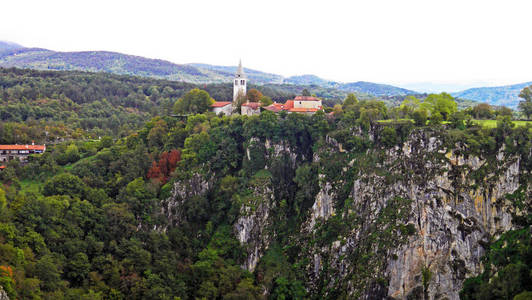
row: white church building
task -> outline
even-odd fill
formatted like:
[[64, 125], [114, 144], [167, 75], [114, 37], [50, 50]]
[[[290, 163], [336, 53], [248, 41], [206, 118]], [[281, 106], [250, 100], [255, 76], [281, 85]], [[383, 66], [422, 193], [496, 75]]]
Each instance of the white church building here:
[[240, 61], [234, 78], [233, 85], [233, 97], [232, 102], [226, 101], [217, 101], [211, 105], [211, 110], [217, 115], [221, 113], [227, 116], [232, 114], [235, 108], [234, 106], [238, 101], [239, 98], [246, 98], [247, 86], [247, 79], [243, 69], [241, 61]]
[[233, 103], [236, 103], [239, 97], [241, 97], [245, 98], [246, 97], [247, 87], [247, 79], [242, 66], [241, 60], [240, 59], [237, 71], [235, 75], [234, 81], [233, 84]]
[[[286, 111], [289, 113], [294, 113], [313, 114], [323, 109], [322, 102], [319, 98], [308, 96], [297, 96], [292, 100], [288, 100], [283, 104], [278, 102], [263, 108], [260, 102], [252, 102], [246, 101], [242, 103], [240, 110], [240, 114], [250, 116], [260, 114], [262, 110], [267, 110], [275, 112]], [[221, 113], [228, 116], [234, 112], [239, 99], [246, 99], [247, 87], [247, 78], [244, 72], [241, 61], [240, 60], [233, 82], [233, 97], [232, 102], [227, 101], [223, 102], [222, 101], [213, 103], [211, 106], [212, 111], [217, 115]]]

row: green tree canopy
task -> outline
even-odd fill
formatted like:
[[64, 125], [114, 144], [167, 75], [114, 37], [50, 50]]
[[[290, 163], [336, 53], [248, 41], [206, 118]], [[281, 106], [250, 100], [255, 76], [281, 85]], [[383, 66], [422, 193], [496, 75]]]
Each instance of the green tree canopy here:
[[196, 88], [191, 90], [176, 102], [174, 106], [174, 112], [181, 114], [191, 114], [202, 113], [208, 110], [210, 106], [214, 101], [206, 91]]
[[346, 97], [343, 104], [343, 108], [345, 108], [349, 106], [354, 105], [358, 103], [358, 99], [357, 98], [353, 93], [349, 93]]
[[440, 114], [443, 120], [447, 120], [451, 114], [457, 111], [457, 105], [453, 98], [450, 94], [446, 93], [442, 93], [440, 94], [430, 94], [424, 101], [421, 105], [422, 107], [427, 109], [432, 115], [430, 116]]
[[528, 120], [532, 114], [532, 86], [527, 86], [529, 87], [526, 87], [520, 92], [519, 97], [523, 99], [523, 101], [520, 101], [518, 107], [526, 117]]
[[405, 97], [403, 101], [400, 106], [401, 111], [407, 116], [410, 115], [420, 107], [420, 105], [421, 101], [417, 98], [414, 96], [410, 95], [410, 96]]
[[481, 103], [479, 104], [478, 104], [472, 108], [472, 114], [474, 118], [479, 119], [489, 119], [493, 117], [493, 113], [492, 108], [488, 103]]
[[60, 195], [68, 195], [72, 197], [77, 197], [81, 198], [83, 196], [85, 189], [85, 185], [82, 180], [78, 177], [69, 173], [63, 173], [55, 176], [46, 182], [43, 188], [43, 193], [45, 196]]
[[271, 97], [266, 96], [262, 96], [260, 100], [261, 103], [263, 107], [266, 106], [271, 105], [273, 102], [271, 98]]

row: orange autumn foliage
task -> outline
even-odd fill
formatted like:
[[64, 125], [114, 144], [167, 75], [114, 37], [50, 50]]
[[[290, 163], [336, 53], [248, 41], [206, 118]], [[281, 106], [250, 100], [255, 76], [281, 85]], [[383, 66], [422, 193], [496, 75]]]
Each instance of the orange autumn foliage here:
[[181, 152], [178, 150], [173, 150], [169, 152], [163, 152], [160, 156], [159, 161], [153, 161], [152, 165], [147, 174], [147, 179], [153, 179], [157, 180], [162, 184], [166, 183], [170, 175], [175, 169], [178, 163], [181, 159]]
[[13, 271], [11, 266], [7, 266], [1, 265], [0, 268], [0, 277], [8, 277], [12, 278], [13, 276]]

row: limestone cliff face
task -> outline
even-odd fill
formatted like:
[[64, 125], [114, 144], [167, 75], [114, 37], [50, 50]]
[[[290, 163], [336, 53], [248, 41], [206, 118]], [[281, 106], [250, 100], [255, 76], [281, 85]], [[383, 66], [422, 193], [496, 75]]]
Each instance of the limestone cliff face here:
[[0, 300], [9, 300], [9, 298], [7, 294], [2, 287], [1, 285], [0, 288]]
[[246, 270], [253, 271], [264, 252], [268, 248], [270, 240], [270, 234], [269, 230], [272, 223], [271, 212], [275, 205], [273, 193], [268, 183], [269, 179], [262, 181], [262, 185], [257, 184], [253, 189], [252, 194], [244, 200], [240, 209], [240, 216], [234, 226], [235, 233], [238, 239], [247, 249], [247, 257], [243, 266]]
[[211, 178], [206, 178], [206, 176], [195, 173], [187, 179], [178, 180], [174, 184], [171, 192], [171, 196], [160, 203], [161, 210], [161, 214], [165, 216], [168, 220], [170, 225], [177, 225], [186, 217], [183, 211], [186, 201], [189, 201], [192, 197], [203, 196], [212, 188], [212, 182]]
[[251, 194], [243, 199], [240, 209], [240, 215], [234, 226], [235, 235], [247, 251], [247, 256], [243, 268], [252, 272], [255, 268], [260, 259], [268, 248], [270, 241], [273, 236], [271, 228], [274, 218], [271, 213], [277, 206], [275, 199], [274, 190], [271, 178], [272, 174], [267, 170], [271, 168], [272, 161], [285, 156], [290, 168], [295, 169], [297, 162], [297, 155], [286, 143], [273, 143], [268, 140], [263, 142], [257, 139], [253, 139], [249, 142], [249, 146], [246, 150], [246, 158], [248, 161], [254, 159], [251, 154], [250, 147], [258, 147], [264, 149], [264, 155], [266, 163], [264, 167], [265, 171], [260, 172], [255, 175], [250, 182], [249, 187]]
[[[521, 170], [519, 157], [508, 157], [501, 148], [496, 157], [483, 158], [471, 155], [466, 157], [454, 153], [462, 150], [457, 146], [448, 150], [438, 137], [418, 131], [411, 135], [402, 148], [396, 147], [379, 156], [378, 169], [360, 169], [352, 185], [350, 196], [352, 202], [346, 215], [355, 214], [362, 222], [354, 222], [350, 232], [325, 247], [309, 249], [313, 259], [309, 267], [310, 289], [317, 288], [324, 275], [332, 291], [336, 288], [347, 289], [347, 294], [356, 298], [377, 299], [388, 296], [399, 299], [425, 297], [429, 299], [458, 299], [458, 293], [465, 278], [482, 272], [480, 260], [485, 251], [484, 247], [490, 235], [496, 235], [512, 228], [512, 213], [518, 213], [504, 196], [518, 190], [520, 173], [529, 171]], [[323, 179], [326, 183], [322, 184], [309, 219], [310, 224], [315, 224], [320, 219], [325, 220], [333, 214], [334, 210], [314, 209], [323, 206], [324, 197], [336, 183]], [[371, 248], [361, 252], [361, 247], [366, 247], [368, 242], [367, 235], [379, 234], [400, 223], [415, 227], [415, 233], [409, 235], [399, 231], [393, 232], [390, 243], [372, 243]], [[385, 224], [378, 222], [380, 216], [393, 199], [408, 199], [409, 205], [403, 208], [409, 210], [408, 214]], [[360, 262], [367, 264], [372, 269], [367, 276], [352, 275], [360, 271]], [[349, 259], [362, 254], [370, 257], [362, 261]], [[482, 182], [477, 182], [480, 172], [486, 173]], [[375, 231], [367, 230], [375, 225]], [[375, 260], [370, 256], [379, 256]]]
[[[509, 154], [502, 146], [496, 153], [481, 155], [469, 153], [466, 145], [450, 145], [437, 131], [413, 130], [402, 145], [387, 150], [377, 146], [362, 152], [347, 151], [332, 138], [328, 137], [312, 157], [303, 157], [301, 151], [283, 142], [275, 143], [253, 139], [246, 143], [244, 163], [255, 163], [253, 176], [245, 188], [247, 192], [240, 199], [239, 215], [233, 226], [235, 236], [248, 252], [242, 267], [253, 272], [276, 235], [274, 223], [283, 217], [280, 202], [287, 197], [283, 182], [276, 181], [279, 176], [294, 176], [295, 171], [302, 162], [311, 163], [318, 166], [319, 189], [312, 205], [307, 206], [306, 218], [293, 233], [300, 250], [298, 264], [305, 266], [305, 285], [310, 294], [329, 299], [384, 299], [457, 299], [464, 279], [482, 272], [481, 258], [489, 239], [513, 228], [512, 217], [521, 213], [506, 196], [523, 187], [529, 196], [532, 187], [530, 183], [523, 185], [522, 179], [531, 172], [522, 166], [523, 157]], [[211, 179], [195, 174], [191, 178], [175, 182], [171, 197], [162, 202], [162, 211], [175, 226], [185, 217], [182, 212], [184, 203], [192, 197], [205, 195], [214, 186]], [[374, 132], [368, 139], [376, 140]]]

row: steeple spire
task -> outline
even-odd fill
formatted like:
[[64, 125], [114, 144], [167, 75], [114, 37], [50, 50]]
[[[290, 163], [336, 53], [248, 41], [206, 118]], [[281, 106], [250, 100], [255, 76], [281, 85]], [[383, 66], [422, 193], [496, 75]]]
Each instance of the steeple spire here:
[[245, 74], [244, 73], [241, 60], [240, 58], [238, 68], [236, 73], [237, 77], [244, 77]]

